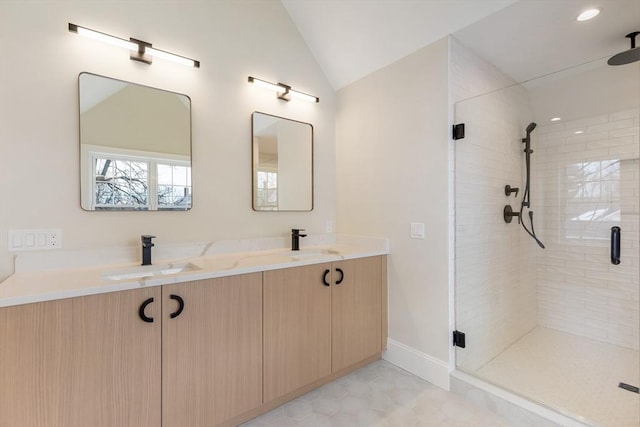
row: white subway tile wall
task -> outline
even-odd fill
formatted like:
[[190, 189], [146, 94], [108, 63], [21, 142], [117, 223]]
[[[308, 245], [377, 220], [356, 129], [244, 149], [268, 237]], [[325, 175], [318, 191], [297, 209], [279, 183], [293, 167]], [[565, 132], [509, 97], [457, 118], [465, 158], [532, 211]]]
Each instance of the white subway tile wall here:
[[[456, 328], [466, 333], [466, 348], [456, 352], [457, 368], [472, 372], [482, 366], [536, 326], [537, 320], [535, 274], [535, 264], [532, 260], [538, 250], [536, 245], [524, 232], [516, 219], [510, 224], [504, 223], [502, 211], [505, 205], [510, 204], [517, 212], [523, 189], [523, 157], [521, 138], [532, 114], [525, 89], [502, 74], [492, 65], [483, 60], [453, 39], [451, 46], [451, 64], [452, 100], [466, 99], [455, 104], [455, 123], [465, 122], [466, 138], [455, 142], [456, 296]], [[505, 185], [521, 188], [518, 197], [505, 195]], [[511, 88], [472, 98], [482, 92], [505, 86]]]
[[[534, 192], [533, 202], [536, 209], [537, 230], [548, 248], [537, 259], [537, 281], [538, 321], [539, 325], [638, 350], [640, 339], [639, 299], [640, 213], [639, 131], [640, 109], [634, 108], [581, 119], [540, 126], [536, 131], [533, 160]], [[613, 265], [610, 261], [610, 230], [613, 225], [621, 227], [621, 264]]]

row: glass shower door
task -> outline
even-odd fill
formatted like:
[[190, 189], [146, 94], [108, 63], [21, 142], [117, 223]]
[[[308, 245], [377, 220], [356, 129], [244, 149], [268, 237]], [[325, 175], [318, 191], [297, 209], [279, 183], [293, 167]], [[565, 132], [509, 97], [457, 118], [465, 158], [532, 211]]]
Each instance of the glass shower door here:
[[[455, 123], [465, 123], [466, 138], [455, 141], [456, 267], [456, 330], [465, 333], [466, 348], [456, 348], [456, 368], [555, 409], [606, 427], [640, 424], [638, 395], [628, 390], [640, 385], [639, 329], [640, 249], [640, 179], [639, 156], [640, 89], [627, 94], [615, 88], [621, 78], [633, 88], [640, 88], [640, 69], [618, 69], [592, 66], [463, 100], [455, 104]], [[532, 121], [538, 124], [530, 133], [531, 162], [530, 205], [521, 210], [526, 179], [525, 145], [526, 129]], [[544, 244], [544, 250], [524, 231], [517, 215], [520, 211], [528, 228], [532, 210], [536, 235]], [[504, 211], [508, 205], [514, 214], [510, 223], [505, 222]], [[599, 98], [592, 95], [594, 85], [604, 88]]]

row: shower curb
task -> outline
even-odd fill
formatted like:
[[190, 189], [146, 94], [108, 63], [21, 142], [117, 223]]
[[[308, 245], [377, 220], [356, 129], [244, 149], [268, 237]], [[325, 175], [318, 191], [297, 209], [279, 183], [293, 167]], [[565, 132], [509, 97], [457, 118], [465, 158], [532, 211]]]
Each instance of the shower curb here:
[[453, 370], [450, 375], [450, 391], [459, 395], [477, 404], [482, 407], [507, 419], [516, 425], [524, 427], [584, 427], [593, 425], [582, 422], [541, 405], [509, 392], [501, 388], [485, 382], [458, 370]]

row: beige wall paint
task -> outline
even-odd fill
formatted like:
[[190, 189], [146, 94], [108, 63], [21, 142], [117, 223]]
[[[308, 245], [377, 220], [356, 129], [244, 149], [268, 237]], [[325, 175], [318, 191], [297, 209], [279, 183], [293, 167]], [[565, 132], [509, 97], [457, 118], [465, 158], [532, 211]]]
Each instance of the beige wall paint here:
[[[449, 359], [449, 305], [448, 166], [448, 41], [443, 39], [346, 87], [338, 92], [336, 160], [337, 178], [337, 230], [341, 233], [384, 236], [390, 238], [391, 252], [389, 259], [389, 338], [447, 363]], [[410, 222], [423, 222], [426, 226], [426, 240], [409, 239]]]
[[183, 101], [175, 94], [136, 85], [127, 86], [82, 114], [80, 122], [80, 137], [83, 144], [112, 147], [187, 156], [191, 155], [190, 120], [190, 108], [189, 101]]
[[[292, 227], [306, 228], [310, 233], [324, 233], [325, 220], [335, 220], [335, 172], [334, 131], [335, 94], [278, 0], [156, 1], [5, 1], [0, 2], [0, 214], [0, 281], [13, 272], [13, 254], [7, 251], [7, 230], [27, 228], [62, 228], [65, 250], [138, 244], [140, 234], [155, 233], [157, 247], [167, 243], [286, 235]], [[192, 101], [194, 205], [189, 212], [85, 212], [80, 208], [78, 126], [78, 73], [85, 71], [189, 95]], [[251, 207], [251, 113], [256, 110], [313, 124], [315, 132], [315, 207], [311, 213], [254, 212]], [[156, 59], [151, 66], [129, 60], [127, 51], [69, 33], [66, 25], [70, 22], [122, 37], [133, 37], [152, 42], [157, 48], [200, 59], [200, 70]], [[249, 75], [290, 84], [295, 88], [321, 97], [319, 105], [297, 101], [287, 103], [277, 100], [274, 93], [246, 83]]]

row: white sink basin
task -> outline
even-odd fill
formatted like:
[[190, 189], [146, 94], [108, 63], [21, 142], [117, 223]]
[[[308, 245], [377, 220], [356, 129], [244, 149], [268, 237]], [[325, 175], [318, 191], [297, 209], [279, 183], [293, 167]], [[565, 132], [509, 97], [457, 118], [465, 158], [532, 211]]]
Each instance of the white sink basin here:
[[199, 266], [189, 262], [183, 263], [170, 263], [155, 265], [144, 266], [125, 268], [104, 273], [102, 276], [103, 279], [116, 281], [127, 280], [132, 280], [153, 277], [159, 277], [191, 271], [201, 270]]
[[338, 252], [325, 249], [317, 249], [314, 248], [310, 249], [303, 249], [296, 251], [289, 251], [288, 256], [297, 260], [301, 260], [317, 258], [328, 255], [332, 254], [336, 254]]

